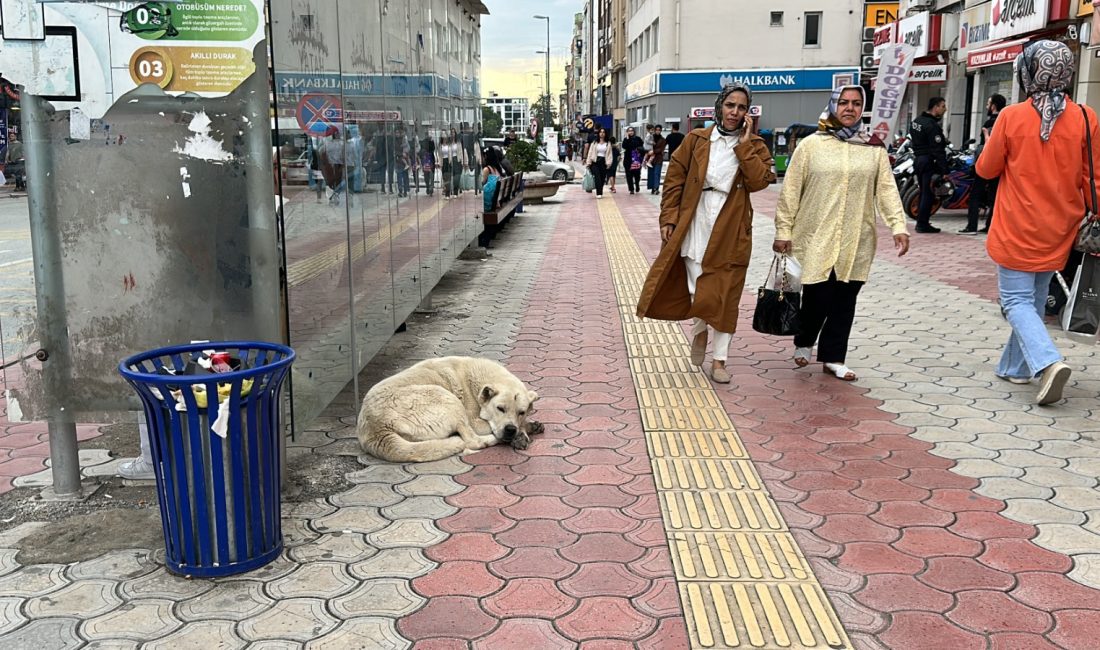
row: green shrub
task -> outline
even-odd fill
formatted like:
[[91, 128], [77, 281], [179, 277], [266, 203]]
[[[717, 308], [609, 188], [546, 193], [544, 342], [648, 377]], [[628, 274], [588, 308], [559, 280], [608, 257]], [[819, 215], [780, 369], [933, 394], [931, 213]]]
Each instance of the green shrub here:
[[520, 140], [509, 146], [505, 155], [511, 163], [516, 172], [532, 172], [538, 170], [538, 153], [537, 146], [531, 142]]

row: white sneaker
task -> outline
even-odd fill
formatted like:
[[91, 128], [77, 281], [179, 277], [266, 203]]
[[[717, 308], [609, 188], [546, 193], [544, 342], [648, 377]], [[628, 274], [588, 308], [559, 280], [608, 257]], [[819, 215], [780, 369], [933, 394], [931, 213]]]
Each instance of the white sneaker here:
[[139, 456], [139, 457], [120, 462], [118, 466], [118, 475], [123, 478], [133, 480], [151, 480], [155, 478], [154, 470], [151, 464], [147, 463], [144, 458]]
[[1047, 367], [1040, 375], [1041, 385], [1037, 398], [1037, 405], [1049, 405], [1061, 400], [1063, 389], [1071, 374], [1071, 367], [1060, 361]]

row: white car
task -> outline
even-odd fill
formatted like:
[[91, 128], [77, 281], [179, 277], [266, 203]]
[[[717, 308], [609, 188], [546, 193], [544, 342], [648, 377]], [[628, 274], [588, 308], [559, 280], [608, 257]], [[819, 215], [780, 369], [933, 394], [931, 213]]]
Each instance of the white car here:
[[569, 181], [575, 180], [576, 171], [573, 165], [569, 163], [562, 163], [555, 160], [550, 160], [541, 149], [538, 151], [539, 163], [539, 170], [549, 178], [554, 180]]

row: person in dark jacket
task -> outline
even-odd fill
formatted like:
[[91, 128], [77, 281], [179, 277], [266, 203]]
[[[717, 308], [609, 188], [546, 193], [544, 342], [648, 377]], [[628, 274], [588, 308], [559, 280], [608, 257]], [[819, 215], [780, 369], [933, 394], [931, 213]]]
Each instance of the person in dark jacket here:
[[[976, 174], [968, 204], [968, 222], [966, 227], [959, 231], [960, 234], [975, 235], [979, 232], [988, 232], [992, 216], [992, 205], [997, 185], [997, 179], [985, 179]], [[987, 100], [987, 119], [983, 124], [978, 148], [973, 160], [977, 161], [991, 133], [995, 122], [1000, 112], [1007, 104], [1005, 97], [999, 94], [994, 94]], [[979, 231], [978, 227], [979, 213], [982, 208], [988, 206], [990, 210], [987, 214], [985, 226]]]
[[941, 97], [934, 97], [928, 101], [928, 109], [912, 123], [910, 133], [915, 160], [915, 169], [918, 176], [920, 191], [920, 200], [915, 231], [919, 233], [937, 233], [941, 230], [930, 224], [931, 209], [935, 199], [932, 184], [934, 175], [947, 173], [948, 167], [946, 152], [947, 141], [940, 124], [941, 120], [947, 109], [945, 99]]
[[623, 155], [623, 165], [629, 193], [633, 194], [640, 191], [640, 181], [641, 169], [644, 163], [643, 139], [637, 136], [633, 127], [629, 127], [626, 131], [626, 135], [621, 144]]
[[652, 149], [647, 155], [649, 167], [647, 175], [647, 186], [652, 194], [656, 195], [660, 194], [661, 172], [663, 165], [666, 146], [667, 142], [661, 132], [663, 128], [659, 125], [655, 125], [653, 129], [653, 142]]
[[675, 153], [676, 150], [683, 141], [685, 137], [680, 131], [680, 126], [678, 122], [671, 122], [671, 132], [666, 139], [666, 146], [670, 160]]

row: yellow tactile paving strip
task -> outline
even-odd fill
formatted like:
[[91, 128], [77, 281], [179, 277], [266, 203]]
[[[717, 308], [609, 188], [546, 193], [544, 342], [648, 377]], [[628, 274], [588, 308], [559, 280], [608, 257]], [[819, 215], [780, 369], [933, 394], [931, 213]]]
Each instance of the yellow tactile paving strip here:
[[688, 339], [676, 323], [639, 320], [635, 315], [636, 301], [649, 266], [612, 199], [598, 203], [646, 438], [692, 647], [699, 648], [852, 648], [850, 642], [831, 605], [752, 464], [712, 385], [700, 370], [689, 363]]

